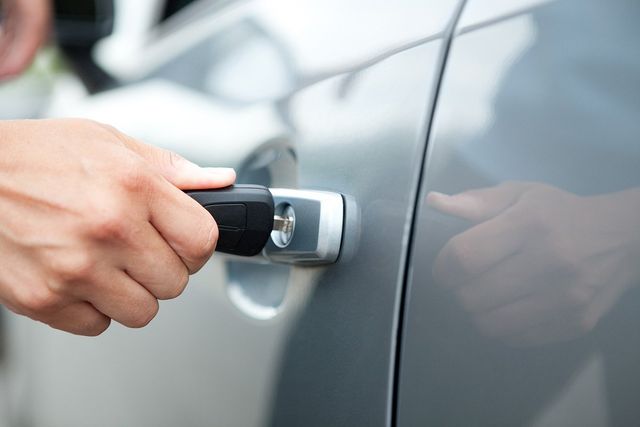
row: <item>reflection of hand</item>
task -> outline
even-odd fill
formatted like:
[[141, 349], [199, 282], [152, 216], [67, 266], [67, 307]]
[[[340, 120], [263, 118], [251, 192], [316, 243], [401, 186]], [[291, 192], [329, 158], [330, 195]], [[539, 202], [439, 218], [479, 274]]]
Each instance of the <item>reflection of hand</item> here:
[[469, 191], [451, 196], [433, 192], [428, 195], [428, 204], [441, 212], [467, 219], [477, 224], [451, 239], [440, 252], [434, 264], [434, 276], [437, 281], [454, 290], [460, 303], [472, 316], [479, 329], [487, 335], [502, 339], [514, 345], [534, 345], [570, 339], [590, 331], [626, 290], [639, 281], [640, 235], [640, 190], [632, 190], [600, 196], [580, 197], [547, 185], [535, 183], [509, 182], [496, 187]]
[[10, 77], [20, 73], [30, 64], [37, 50], [47, 37], [50, 25], [51, 13], [51, 5], [49, 0], [1, 0], [2, 6], [3, 20], [0, 29], [0, 79]]
[[203, 169], [170, 152], [143, 144], [107, 126], [83, 120], [0, 121], [0, 302], [12, 310], [48, 324], [56, 328], [79, 334], [96, 335], [107, 329], [111, 318], [130, 327], [143, 327], [156, 315], [159, 300], [177, 297], [186, 286], [189, 274], [198, 270], [211, 255], [217, 240], [217, 227], [210, 214], [180, 189], [227, 187], [234, 182], [235, 173], [228, 169]]

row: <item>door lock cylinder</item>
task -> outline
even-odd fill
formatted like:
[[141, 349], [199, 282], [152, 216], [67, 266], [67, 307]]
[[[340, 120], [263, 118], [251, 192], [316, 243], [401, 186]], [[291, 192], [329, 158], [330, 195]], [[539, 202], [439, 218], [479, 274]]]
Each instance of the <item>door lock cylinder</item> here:
[[236, 185], [221, 189], [186, 191], [186, 193], [203, 206], [215, 218], [219, 231], [219, 236], [216, 251], [242, 256], [252, 256], [262, 253], [263, 257], [270, 261], [280, 263], [313, 265], [335, 263], [339, 257], [343, 234], [344, 204], [342, 196], [336, 193], [321, 191], [285, 189], [269, 189], [265, 187], [253, 185]]

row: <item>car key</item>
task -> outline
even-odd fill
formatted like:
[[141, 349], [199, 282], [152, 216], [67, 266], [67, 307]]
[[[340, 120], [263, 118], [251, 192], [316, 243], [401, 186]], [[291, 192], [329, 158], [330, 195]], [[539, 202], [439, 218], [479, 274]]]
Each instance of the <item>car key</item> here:
[[274, 202], [272, 194], [266, 187], [255, 185], [234, 185], [227, 188], [207, 190], [192, 190], [184, 192], [204, 207], [213, 217], [218, 225], [219, 235], [216, 251], [243, 256], [253, 256], [261, 252], [267, 243], [273, 230], [289, 230], [293, 225], [290, 219], [274, 215]]

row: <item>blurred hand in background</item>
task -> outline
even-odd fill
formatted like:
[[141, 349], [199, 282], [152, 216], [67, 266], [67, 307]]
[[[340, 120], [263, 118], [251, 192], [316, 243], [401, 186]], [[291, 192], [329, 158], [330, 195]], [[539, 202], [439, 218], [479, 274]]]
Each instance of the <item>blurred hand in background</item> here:
[[581, 197], [544, 184], [525, 182], [508, 182], [495, 187], [473, 190], [450, 196], [434, 192], [428, 195], [427, 203], [438, 211], [469, 220], [476, 225], [449, 240], [439, 254], [433, 269], [436, 280], [453, 291], [461, 305], [469, 312], [478, 328], [487, 335], [517, 346], [530, 346], [571, 339], [589, 332], [612, 307], [629, 287], [640, 284], [640, 190], [636, 189], [598, 196]]
[[6, 79], [17, 75], [26, 69], [31, 63], [38, 49], [48, 37], [51, 25], [51, 0], [1, 0], [2, 20], [0, 27], [0, 79]]

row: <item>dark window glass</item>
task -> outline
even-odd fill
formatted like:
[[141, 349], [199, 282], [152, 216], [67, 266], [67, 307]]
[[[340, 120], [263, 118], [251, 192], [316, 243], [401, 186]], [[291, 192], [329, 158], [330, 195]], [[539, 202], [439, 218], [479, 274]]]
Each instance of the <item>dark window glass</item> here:
[[95, 21], [97, 13], [96, 3], [94, 1], [80, 0], [59, 0], [55, 2], [55, 8], [56, 16], [60, 19], [70, 19], [86, 21]]
[[195, 1], [196, 0], [167, 0], [162, 16], [163, 21], [167, 19], [182, 9]]

